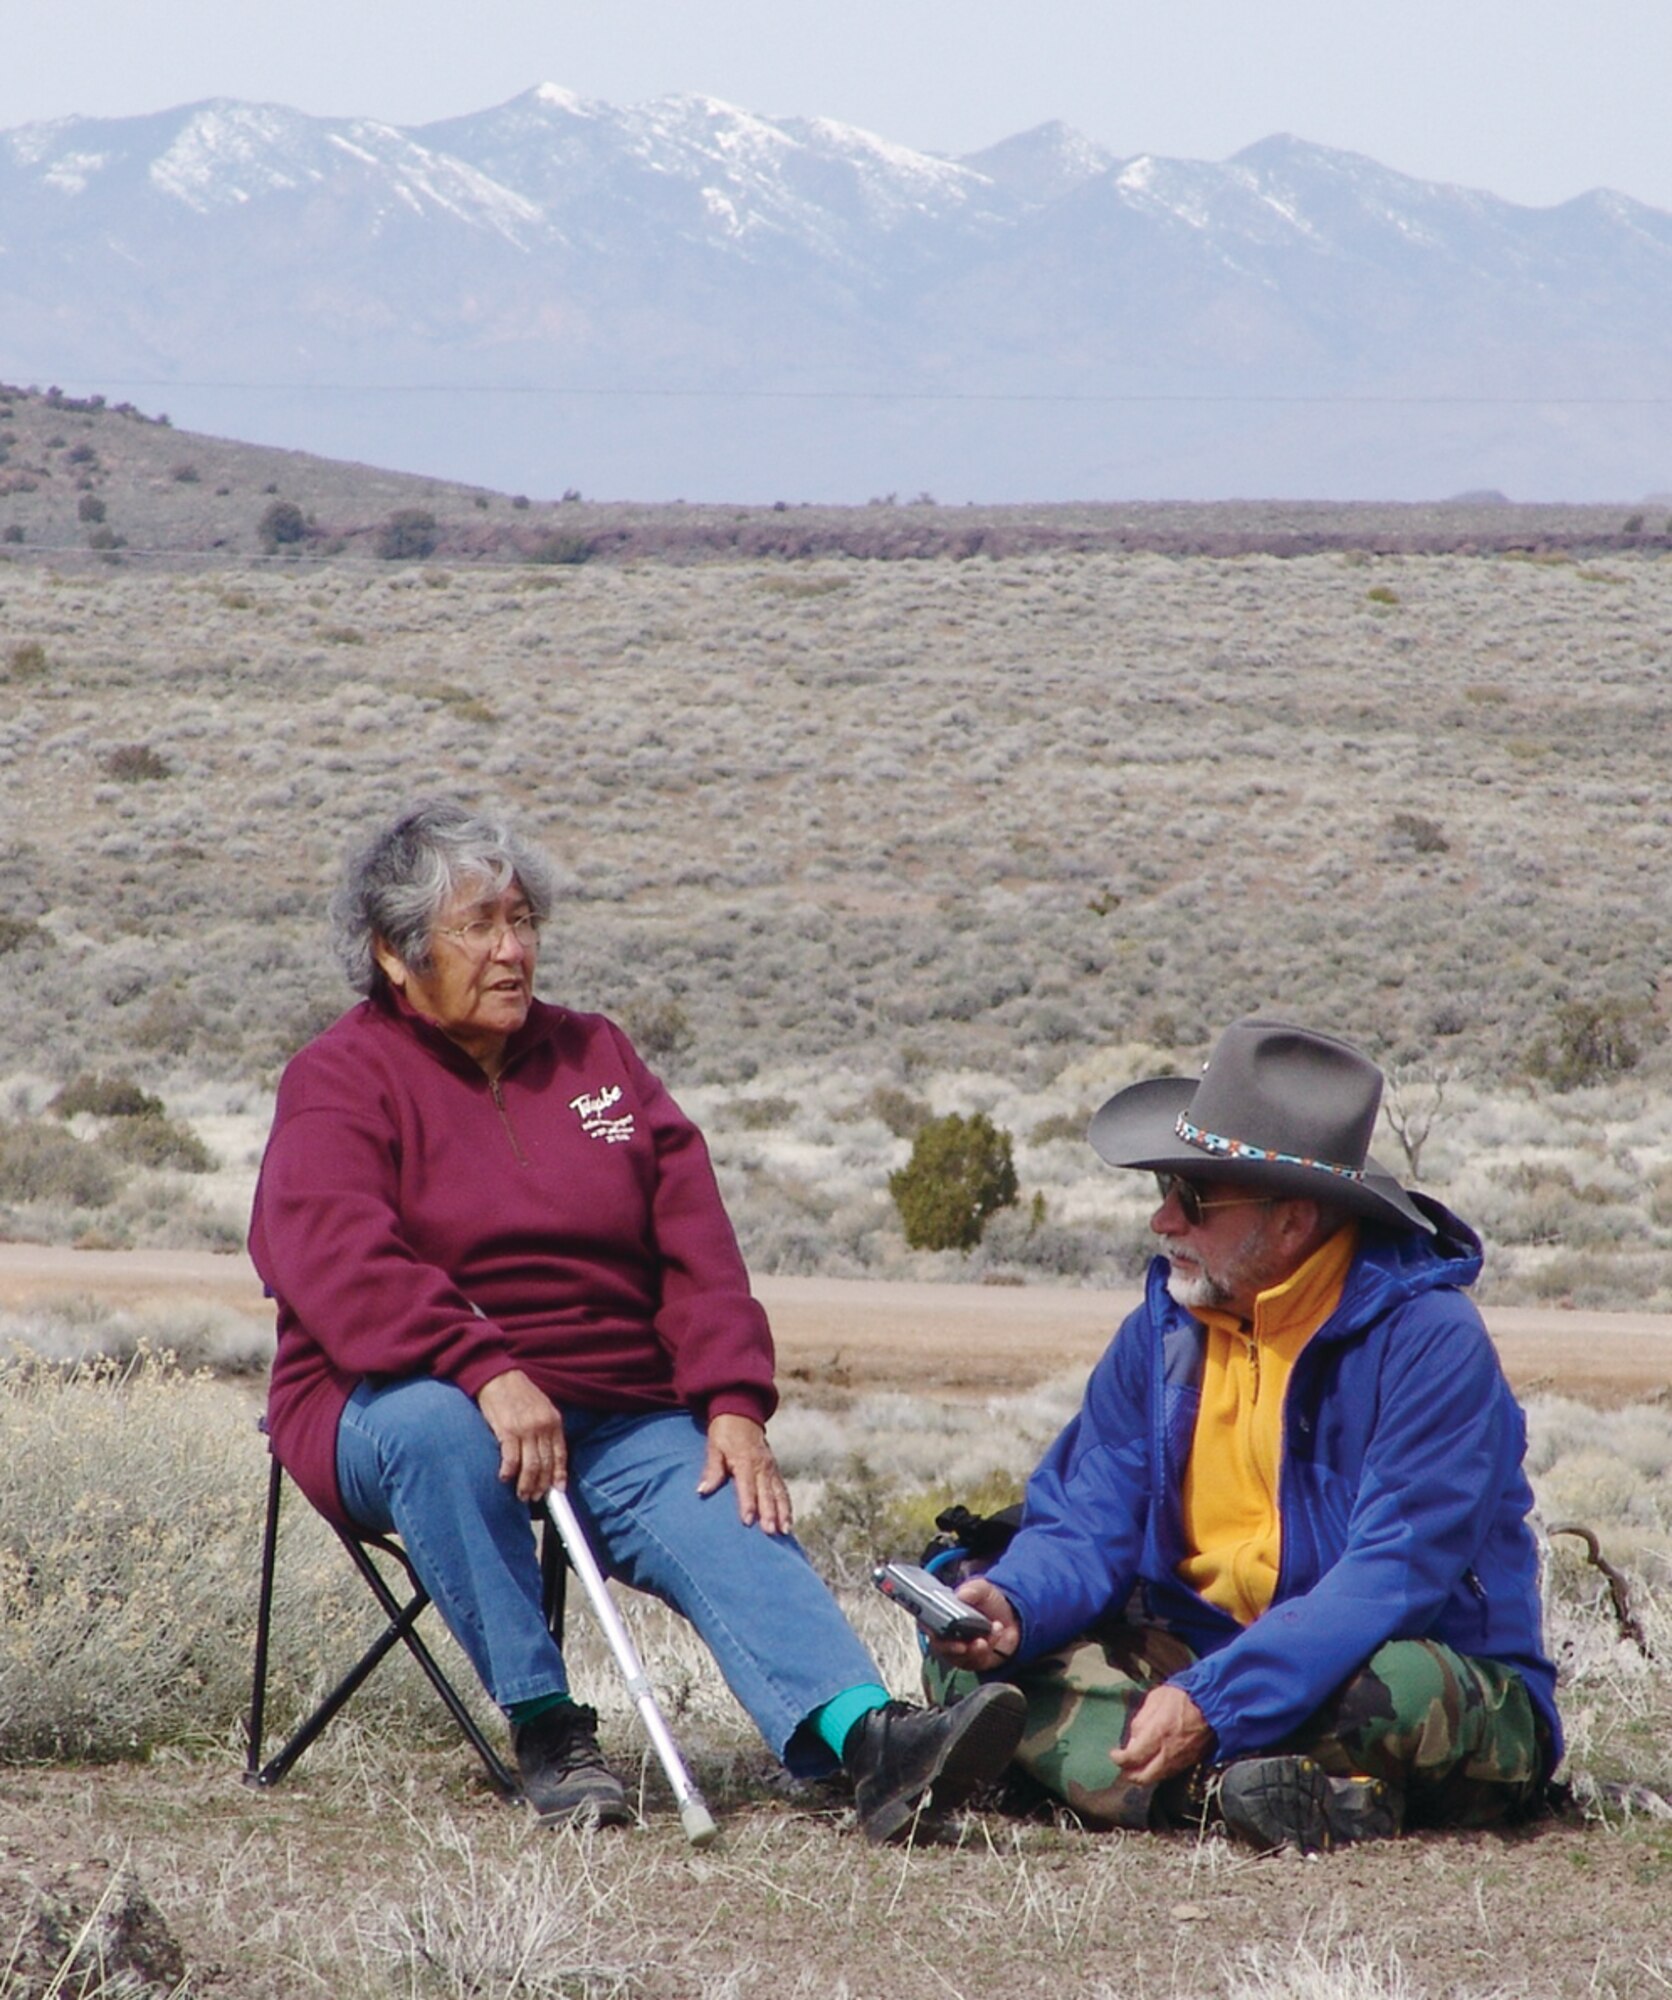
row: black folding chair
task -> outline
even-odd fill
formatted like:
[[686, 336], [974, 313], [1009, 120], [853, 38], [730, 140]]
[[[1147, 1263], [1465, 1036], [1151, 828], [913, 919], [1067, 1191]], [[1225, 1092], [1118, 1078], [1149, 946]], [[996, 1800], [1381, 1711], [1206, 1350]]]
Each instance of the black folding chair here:
[[[381, 1534], [359, 1535], [338, 1527], [333, 1529], [388, 1619], [382, 1632], [270, 1759], [262, 1761], [274, 1573], [284, 1472], [275, 1456], [270, 1465], [244, 1783], [264, 1788], [278, 1784], [396, 1645], [404, 1645], [426, 1675], [483, 1764], [491, 1782], [509, 1797], [520, 1790], [515, 1776], [492, 1747], [416, 1627], [432, 1600], [398, 1541]], [[562, 1640], [567, 1568], [561, 1541], [546, 1515], [542, 1513], [539, 1551], [543, 1609], [549, 1630]], [[391, 1579], [374, 1559], [373, 1550], [395, 1566]]]

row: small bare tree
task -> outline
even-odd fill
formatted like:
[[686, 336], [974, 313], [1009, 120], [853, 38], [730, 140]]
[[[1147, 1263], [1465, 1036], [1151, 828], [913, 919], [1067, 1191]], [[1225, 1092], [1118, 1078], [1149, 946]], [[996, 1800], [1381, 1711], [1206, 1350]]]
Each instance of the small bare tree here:
[[1447, 1066], [1428, 1071], [1401, 1068], [1388, 1071], [1385, 1078], [1381, 1114], [1404, 1155], [1409, 1180], [1416, 1183], [1421, 1179], [1421, 1156], [1444, 1104], [1448, 1088], [1457, 1079], [1455, 1070]]

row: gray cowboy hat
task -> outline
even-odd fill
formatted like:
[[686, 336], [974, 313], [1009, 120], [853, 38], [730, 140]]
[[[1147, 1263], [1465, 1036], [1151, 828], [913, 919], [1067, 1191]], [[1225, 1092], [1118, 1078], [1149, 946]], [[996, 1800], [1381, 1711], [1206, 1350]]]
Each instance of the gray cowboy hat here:
[[1136, 1082], [1106, 1101], [1092, 1119], [1087, 1137], [1099, 1156], [1111, 1165], [1229, 1183], [1272, 1195], [1323, 1200], [1384, 1224], [1433, 1232], [1434, 1226], [1368, 1149], [1381, 1099], [1383, 1074], [1365, 1054], [1332, 1036], [1281, 1023], [1245, 1018], [1224, 1030], [1199, 1080], [1165, 1077]]

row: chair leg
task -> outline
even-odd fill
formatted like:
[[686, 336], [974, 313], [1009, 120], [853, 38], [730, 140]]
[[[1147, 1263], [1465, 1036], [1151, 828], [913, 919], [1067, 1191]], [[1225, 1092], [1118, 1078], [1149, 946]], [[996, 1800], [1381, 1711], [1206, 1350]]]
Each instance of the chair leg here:
[[[518, 1792], [517, 1780], [490, 1744], [415, 1626], [432, 1601], [402, 1548], [382, 1536], [360, 1539], [338, 1528], [337, 1535], [389, 1620], [383, 1632], [264, 1765], [261, 1760], [278, 1521], [283, 1473], [277, 1459], [272, 1460], [258, 1609], [255, 1658], [244, 1783], [261, 1789], [277, 1785], [398, 1643], [406, 1645], [481, 1761], [491, 1782], [508, 1797]], [[403, 1569], [413, 1592], [403, 1606], [367, 1551], [366, 1541], [393, 1560]]]
[[[517, 1780], [495, 1752], [416, 1628], [417, 1617], [432, 1602], [428, 1592], [418, 1580], [407, 1555], [383, 1537], [369, 1538], [371, 1544], [392, 1557], [406, 1572], [415, 1593], [402, 1608], [370, 1557], [365, 1544], [339, 1531], [346, 1548], [392, 1623], [379, 1642], [379, 1659], [397, 1641], [405, 1645], [425, 1674], [484, 1765], [491, 1781], [506, 1794], [515, 1795], [520, 1788]], [[357, 1673], [362, 1680], [376, 1660]], [[344, 1701], [353, 1690], [350, 1686], [342, 1696]]]
[[542, 1584], [542, 1606], [548, 1630], [561, 1651], [566, 1611], [566, 1590], [569, 1567], [562, 1541], [548, 1515], [542, 1509], [540, 1529], [540, 1557]]
[[247, 1729], [246, 1783], [264, 1782], [257, 1777], [262, 1746], [278, 1519], [282, 1493], [282, 1469], [276, 1457], [270, 1460], [269, 1488], [262, 1546], [262, 1559], [251, 1698]]

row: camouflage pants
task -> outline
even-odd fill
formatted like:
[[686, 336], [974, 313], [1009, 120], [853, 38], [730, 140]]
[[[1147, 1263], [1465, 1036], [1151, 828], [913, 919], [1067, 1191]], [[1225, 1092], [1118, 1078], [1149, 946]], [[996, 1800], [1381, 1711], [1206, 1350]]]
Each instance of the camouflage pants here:
[[[1546, 1761], [1543, 1732], [1520, 1675], [1495, 1661], [1465, 1657], [1434, 1641], [1393, 1641], [1380, 1648], [1290, 1739], [1269, 1746], [1270, 1752], [1306, 1752], [1331, 1773], [1371, 1775], [1384, 1780], [1407, 1825], [1485, 1825], [1529, 1808], [1539, 1797]], [[1010, 1674], [1028, 1698], [1028, 1722], [1014, 1761], [1021, 1772], [1092, 1825], [1143, 1828], [1180, 1785], [1138, 1786], [1122, 1778], [1108, 1754], [1125, 1741], [1133, 1713], [1149, 1690], [1186, 1668], [1196, 1657], [1179, 1639], [1159, 1628], [1121, 1622]], [[932, 1701], [953, 1702], [980, 1684], [974, 1675], [925, 1659], [924, 1684]]]

